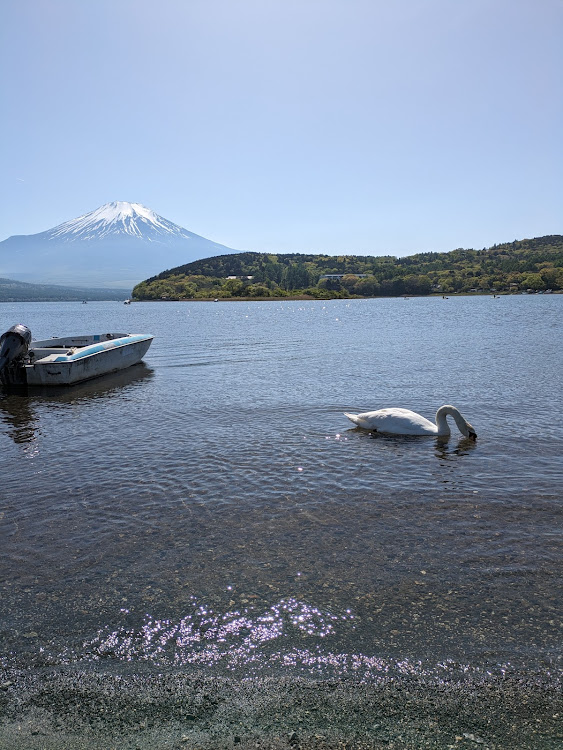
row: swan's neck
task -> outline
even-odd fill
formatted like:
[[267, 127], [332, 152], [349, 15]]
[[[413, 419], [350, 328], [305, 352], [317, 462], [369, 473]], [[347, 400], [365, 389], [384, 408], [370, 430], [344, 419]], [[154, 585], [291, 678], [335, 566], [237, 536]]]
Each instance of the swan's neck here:
[[444, 405], [436, 412], [436, 422], [439, 436], [448, 436], [451, 434], [447, 420], [447, 416], [451, 415], [454, 419], [458, 428], [463, 435], [468, 435], [467, 423], [457, 408], [449, 405]]
[[436, 418], [437, 432], [439, 436], [447, 436], [451, 435], [449, 426], [447, 421], [447, 417], [450, 412], [449, 409], [453, 407], [446, 406], [442, 406], [436, 413]]

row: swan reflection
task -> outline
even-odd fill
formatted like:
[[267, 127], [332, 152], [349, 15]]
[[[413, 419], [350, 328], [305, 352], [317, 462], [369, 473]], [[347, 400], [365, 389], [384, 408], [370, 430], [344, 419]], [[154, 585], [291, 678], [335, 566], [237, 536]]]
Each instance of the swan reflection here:
[[476, 441], [471, 438], [464, 437], [459, 440], [456, 445], [450, 445], [450, 444], [447, 438], [440, 437], [436, 439], [435, 446], [435, 456], [440, 459], [450, 460], [455, 456], [461, 456], [469, 454], [472, 451], [476, 449], [477, 445]]
[[[453, 461], [456, 457], [467, 455], [476, 449], [478, 444], [473, 437], [462, 437], [455, 443], [452, 441], [450, 436], [440, 436], [431, 441], [434, 447], [436, 459]], [[426, 440], [421, 440], [420, 436], [399, 435], [395, 435], [380, 433], [373, 431], [370, 432], [360, 427], [346, 429], [346, 433], [357, 433], [359, 437], [377, 441], [386, 445], [403, 446], [406, 450], [406, 446], [415, 446], [420, 447], [428, 444]]]

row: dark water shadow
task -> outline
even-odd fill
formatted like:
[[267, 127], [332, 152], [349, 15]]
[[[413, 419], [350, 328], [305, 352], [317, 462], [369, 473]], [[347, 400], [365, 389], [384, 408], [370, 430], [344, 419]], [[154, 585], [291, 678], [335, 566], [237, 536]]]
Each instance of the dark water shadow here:
[[74, 404], [86, 402], [96, 399], [108, 399], [122, 396], [125, 389], [146, 385], [154, 376], [154, 370], [142, 362], [122, 371], [113, 373], [76, 385], [56, 387], [31, 387], [24, 391], [6, 393], [0, 392], [0, 424], [5, 423], [8, 427], [7, 434], [18, 444], [34, 442], [40, 427], [35, 407], [46, 403], [61, 404]]
[[436, 457], [440, 459], [450, 459], [455, 456], [467, 455], [477, 447], [477, 440], [460, 435], [457, 439], [454, 435], [436, 437], [430, 436], [396, 435], [371, 431], [365, 429], [360, 427], [355, 427], [347, 430], [348, 433], [355, 433], [364, 438], [398, 445], [416, 444], [418, 446], [426, 442], [430, 442], [434, 447]]
[[89, 400], [93, 398], [107, 398], [121, 393], [124, 388], [138, 385], [151, 379], [154, 375], [154, 370], [147, 366], [143, 361], [122, 371], [112, 373], [81, 383], [70, 386], [57, 386], [53, 387], [37, 386], [28, 388], [27, 396], [30, 400], [39, 401], [57, 401], [63, 403], [74, 403]]

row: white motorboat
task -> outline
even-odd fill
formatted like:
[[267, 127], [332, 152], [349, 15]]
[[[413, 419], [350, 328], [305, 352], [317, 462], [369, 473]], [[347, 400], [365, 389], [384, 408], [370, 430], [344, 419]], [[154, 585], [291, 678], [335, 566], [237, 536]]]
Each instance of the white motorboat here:
[[71, 336], [37, 341], [32, 341], [31, 332], [26, 326], [19, 324], [9, 329], [0, 338], [0, 382], [6, 386], [52, 386], [71, 385], [124, 369], [141, 361], [151, 344], [154, 336], [146, 334], [108, 333], [104, 334]]

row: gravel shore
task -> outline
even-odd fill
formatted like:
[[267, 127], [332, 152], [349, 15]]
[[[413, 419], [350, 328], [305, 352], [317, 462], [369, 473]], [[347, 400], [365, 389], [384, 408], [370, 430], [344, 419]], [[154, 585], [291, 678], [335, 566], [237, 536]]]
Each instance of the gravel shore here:
[[124, 671], [117, 673], [48, 668], [30, 671], [7, 670], [0, 674], [0, 750], [219, 750], [234, 748], [337, 750], [408, 749], [424, 748], [550, 750], [563, 747], [563, 704], [559, 685], [536, 674], [505, 677], [485, 677], [476, 681], [433, 682], [417, 677], [382, 679], [377, 685], [345, 680], [316, 681], [298, 678], [263, 678], [239, 680], [175, 672], [145, 675]]

